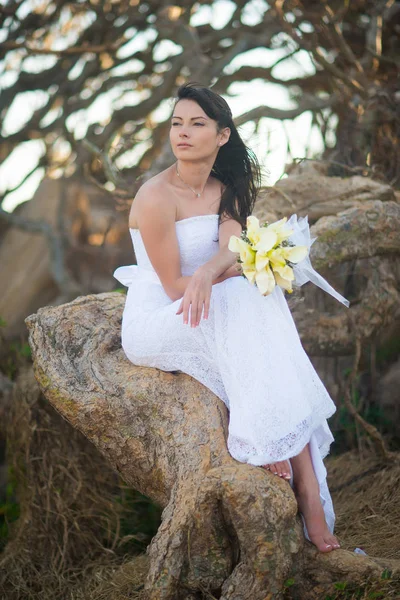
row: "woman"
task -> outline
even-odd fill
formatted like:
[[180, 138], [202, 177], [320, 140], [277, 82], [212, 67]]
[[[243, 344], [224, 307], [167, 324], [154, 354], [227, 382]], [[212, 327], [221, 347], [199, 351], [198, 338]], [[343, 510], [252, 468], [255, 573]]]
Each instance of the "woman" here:
[[234, 125], [231, 112], [225, 100], [210, 89], [191, 84], [180, 87], [171, 122], [170, 140], [176, 163], [146, 182], [139, 190], [132, 205], [129, 222], [138, 267], [120, 267], [113, 275], [129, 288], [122, 323], [122, 345], [127, 358], [137, 365], [154, 367], [167, 371], [180, 370], [197, 379], [223, 400], [229, 410], [228, 450], [236, 460], [269, 469], [278, 476], [291, 480], [308, 537], [321, 552], [328, 552], [340, 546], [333, 532], [334, 515], [323, 462], [333, 438], [326, 421], [336, 408], [304, 352], [282, 291], [278, 287], [266, 298], [240, 274], [236, 266], [237, 256], [227, 248], [230, 235], [239, 235], [254, 207], [259, 176], [257, 162], [244, 145]]

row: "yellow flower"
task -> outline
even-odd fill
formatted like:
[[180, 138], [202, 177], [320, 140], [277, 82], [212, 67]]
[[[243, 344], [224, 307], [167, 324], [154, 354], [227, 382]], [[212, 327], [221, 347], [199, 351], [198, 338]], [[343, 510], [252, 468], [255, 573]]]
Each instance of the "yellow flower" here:
[[258, 238], [258, 242], [254, 245], [254, 249], [258, 252], [260, 252], [265, 255], [268, 252], [277, 244], [277, 236], [275, 232], [266, 228], [261, 228], [259, 234]]
[[260, 226], [259, 221], [255, 216], [248, 216], [246, 222], [246, 234], [252, 245], [256, 245], [260, 239], [260, 230], [261, 230]]
[[241, 264], [243, 270], [245, 269], [254, 268], [255, 264], [256, 253], [247, 242], [236, 236], [232, 235], [229, 240], [228, 247], [232, 252], [238, 252], [240, 256]]
[[[286, 261], [281, 252], [281, 248], [273, 248], [266, 251], [264, 249], [269, 248], [273, 242], [271, 237], [269, 243], [265, 242], [262, 250], [258, 250], [256, 256], [255, 263], [257, 271], [261, 271], [266, 265], [270, 264], [271, 267], [278, 266], [282, 267], [286, 265]], [[273, 236], [276, 240], [276, 234], [269, 232], [268, 236]]]
[[277, 244], [280, 244], [284, 240], [288, 238], [293, 234], [293, 230], [288, 229], [285, 225], [287, 221], [286, 216], [280, 220], [267, 226], [266, 229], [275, 233], [277, 237]]
[[249, 268], [243, 268], [243, 273], [250, 283], [253, 284], [255, 283], [256, 275], [256, 270]]
[[269, 266], [267, 265], [263, 270], [256, 273], [255, 278], [256, 284], [262, 295], [267, 295], [272, 292], [276, 285], [274, 275]]
[[255, 216], [248, 216], [246, 223], [246, 237], [248, 241], [236, 236], [231, 236], [228, 245], [229, 250], [239, 254], [242, 271], [250, 283], [256, 284], [263, 296], [270, 294], [277, 285], [291, 293], [292, 289], [292, 283], [295, 279], [293, 270], [286, 262], [297, 263], [304, 259], [308, 252], [307, 246], [281, 246], [282, 242], [290, 237], [294, 232], [286, 227], [287, 217], [265, 227], [260, 227], [260, 222]]
[[277, 267], [283, 267], [287, 264], [286, 263], [285, 257], [282, 251], [283, 249], [282, 247], [278, 247], [278, 248], [271, 250], [268, 254], [269, 259], [271, 263], [272, 268]]
[[276, 283], [282, 288], [286, 290], [290, 293], [292, 293], [292, 281], [294, 280], [294, 276], [293, 269], [287, 265], [283, 267], [274, 267], [274, 272]]
[[287, 260], [295, 264], [303, 260], [308, 253], [308, 249], [307, 246], [288, 246], [282, 248], [281, 251], [282, 256]]
[[264, 254], [260, 251], [256, 253], [255, 263], [255, 267], [257, 272], [261, 271], [269, 264], [269, 260], [268, 253]]

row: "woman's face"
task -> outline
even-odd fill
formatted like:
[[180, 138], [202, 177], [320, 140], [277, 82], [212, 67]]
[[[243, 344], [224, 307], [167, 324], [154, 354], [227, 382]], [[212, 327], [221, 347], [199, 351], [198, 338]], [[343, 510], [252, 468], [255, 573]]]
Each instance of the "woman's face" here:
[[217, 155], [219, 149], [229, 138], [230, 129], [226, 128], [219, 133], [217, 127], [217, 122], [209, 117], [195, 101], [188, 99], [182, 99], [176, 104], [171, 121], [170, 140], [173, 152], [177, 159], [186, 160], [203, 160], [209, 157]]

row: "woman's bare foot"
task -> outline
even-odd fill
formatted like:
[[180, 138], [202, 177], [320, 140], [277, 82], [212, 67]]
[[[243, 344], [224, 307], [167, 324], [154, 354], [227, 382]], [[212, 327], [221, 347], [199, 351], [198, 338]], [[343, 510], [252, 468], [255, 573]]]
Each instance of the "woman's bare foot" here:
[[318, 486], [305, 486], [301, 485], [295, 487], [295, 493], [300, 511], [304, 519], [309, 537], [311, 542], [317, 547], [319, 551], [326, 553], [341, 547], [337, 539], [329, 530], [326, 523], [324, 512], [320, 499]]
[[261, 466], [266, 469], [271, 471], [272, 473], [281, 477], [288, 480], [291, 478], [291, 470], [290, 465], [288, 460], [284, 460], [286, 461], [282, 461], [264, 465]]

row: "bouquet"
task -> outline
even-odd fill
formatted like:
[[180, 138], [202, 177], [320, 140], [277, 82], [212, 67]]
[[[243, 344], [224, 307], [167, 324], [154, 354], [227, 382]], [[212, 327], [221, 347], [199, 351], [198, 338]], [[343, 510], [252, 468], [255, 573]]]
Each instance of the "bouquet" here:
[[263, 296], [269, 295], [277, 285], [288, 292], [292, 292], [292, 285], [295, 279], [293, 266], [305, 259], [309, 252], [309, 245], [296, 245], [289, 239], [295, 232], [287, 224], [287, 217], [270, 224], [266, 222], [261, 225], [258, 219], [254, 216], [249, 216], [246, 221], [247, 229], [243, 231], [240, 237], [232, 235], [229, 241], [228, 248], [233, 252], [239, 253], [238, 261], [241, 265], [242, 273], [251, 283], [256, 285]]
[[241, 266], [243, 275], [253, 284], [255, 284], [264, 296], [270, 295], [276, 285], [291, 293], [293, 284], [301, 286], [308, 282], [312, 282], [347, 307], [349, 306], [349, 301], [340, 294], [314, 269], [310, 260], [309, 251], [316, 238], [311, 238], [307, 217], [297, 218], [297, 215], [292, 215], [288, 220], [284, 218], [271, 224], [267, 223], [260, 225], [259, 220], [253, 216], [249, 216], [246, 223], [247, 229], [243, 231], [240, 237], [231, 236], [227, 247], [233, 252], [239, 253], [238, 261]]

